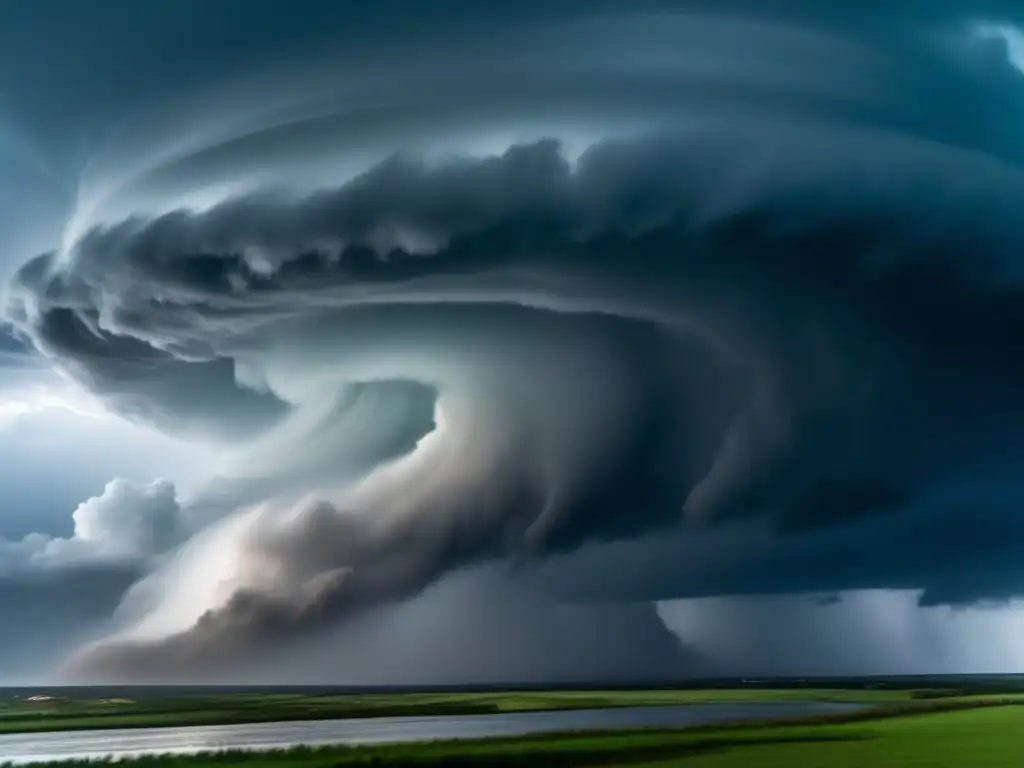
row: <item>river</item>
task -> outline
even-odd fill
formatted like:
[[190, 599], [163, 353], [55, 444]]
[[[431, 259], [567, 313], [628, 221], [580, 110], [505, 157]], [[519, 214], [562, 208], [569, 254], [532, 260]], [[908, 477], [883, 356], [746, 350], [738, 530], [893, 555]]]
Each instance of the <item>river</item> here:
[[298, 745], [367, 744], [509, 736], [559, 731], [649, 727], [677, 727], [778, 717], [794, 717], [849, 712], [861, 705], [820, 702], [760, 702], [614, 708], [567, 711], [552, 711], [463, 716], [385, 717], [207, 726], [94, 730], [0, 735], [0, 762], [27, 763], [43, 761], [169, 753], [187, 753], [231, 749], [272, 749]]

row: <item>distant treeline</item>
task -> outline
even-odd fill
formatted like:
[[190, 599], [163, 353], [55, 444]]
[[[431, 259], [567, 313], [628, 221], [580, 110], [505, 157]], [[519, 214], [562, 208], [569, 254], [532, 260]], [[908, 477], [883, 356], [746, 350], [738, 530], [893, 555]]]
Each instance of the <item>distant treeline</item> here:
[[935, 695], [956, 696], [979, 694], [1024, 692], [1024, 675], [939, 675], [935, 676], [903, 676], [772, 678], [722, 678], [669, 681], [604, 682], [553, 684], [491, 684], [436, 686], [340, 686], [318, 685], [207, 685], [34, 686], [0, 687], [0, 698], [46, 695], [70, 699], [122, 697], [136, 699], [200, 695], [223, 695], [241, 693], [279, 693], [321, 695], [353, 695], [419, 693], [484, 693], [517, 692], [695, 690], [733, 689], [796, 689], [807, 688], [895, 690], [915, 690], [920, 697], [933, 690]]

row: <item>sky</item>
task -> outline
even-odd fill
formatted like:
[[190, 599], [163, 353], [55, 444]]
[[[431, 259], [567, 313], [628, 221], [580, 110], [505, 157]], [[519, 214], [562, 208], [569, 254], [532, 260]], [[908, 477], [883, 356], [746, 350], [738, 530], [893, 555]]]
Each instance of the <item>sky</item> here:
[[660, 0], [512, 3], [291, 0], [8, 0], [0, 15], [0, 682], [194, 682], [404, 684], [663, 680], [707, 676], [1024, 672], [1024, 487], [1018, 468], [1024, 454], [1024, 237], [1017, 208], [1024, 197], [1024, 13], [1012, 2], [945, 0], [918, 3]]

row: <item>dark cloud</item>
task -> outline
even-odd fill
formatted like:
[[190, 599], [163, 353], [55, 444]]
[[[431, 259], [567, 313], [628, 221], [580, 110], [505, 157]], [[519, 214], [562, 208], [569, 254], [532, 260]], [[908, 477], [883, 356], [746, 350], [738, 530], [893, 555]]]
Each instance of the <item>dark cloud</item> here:
[[524, 589], [504, 574], [486, 570], [454, 573], [411, 600], [380, 606], [341, 625], [306, 634], [290, 633], [269, 644], [245, 646], [246, 653], [210, 654], [183, 643], [154, 648], [150, 643], [126, 640], [94, 645], [62, 673], [67, 679], [90, 680], [130, 679], [141, 682], [208, 680], [214, 674], [219, 680], [271, 684], [319, 683], [326, 679], [354, 685], [436, 685], [440, 684], [568, 682], [633, 682], [644, 680], [682, 679], [705, 673], [710, 669], [699, 653], [683, 644], [663, 623], [651, 605], [565, 604], [549, 599], [544, 590]]
[[[473, 371], [461, 385], [482, 387], [464, 423], [449, 423], [439, 439], [465, 439], [477, 462], [487, 441], [469, 434], [493, 432], [495, 460], [467, 487], [449, 479], [437, 498], [413, 480], [417, 503], [378, 522], [328, 506], [312, 506], [253, 550], [279, 564], [280, 593], [242, 587], [226, 605], [205, 615], [182, 640], [192, 652], [242, 637], [266, 640], [307, 624], [415, 593], [453, 567], [499, 556], [529, 555], [574, 548], [588, 539], [627, 537], [683, 516], [709, 521], [766, 514], [791, 535], [872, 514], [888, 521], [937, 478], [1015, 443], [1022, 417], [1014, 395], [1021, 373], [1008, 352], [1022, 339], [1017, 283], [992, 278], [992, 270], [1011, 263], [1018, 239], [1001, 199], [1019, 185], [1013, 176], [1000, 178], [980, 212], [953, 187], [925, 224], [919, 197], [876, 200], [848, 189], [839, 204], [775, 194], [708, 221], [694, 217], [691, 145], [657, 141], [592, 147], [573, 171], [551, 143], [515, 148], [499, 158], [428, 169], [402, 162], [388, 163], [338, 191], [287, 203], [257, 198], [226, 204], [198, 217], [180, 213], [91, 235], [49, 291], [34, 289], [42, 321], [29, 327], [41, 348], [74, 360], [79, 348], [54, 338], [46, 319], [70, 296], [89, 296], [84, 312], [106, 317], [109, 332], [187, 369], [200, 370], [179, 351], [200, 337], [214, 360], [254, 353], [271, 317], [282, 338], [304, 339], [310, 323], [347, 340], [329, 343], [341, 357], [365, 353], [361, 334], [382, 345], [404, 337], [454, 346], [453, 357], [471, 371], [489, 358], [485, 343], [506, 341], [488, 373]], [[551, 365], [531, 346], [532, 360], [511, 345], [532, 339], [553, 350], [599, 344], [602, 368], [611, 362], [630, 376], [621, 393], [603, 381], [616, 411], [595, 429], [580, 426], [579, 390], [599, 368], [587, 360]], [[535, 275], [552, 306], [490, 307], [486, 276], [522, 266]], [[425, 253], [367, 244], [385, 223], [437, 244]], [[563, 274], [591, 287], [581, 312], [553, 287]], [[285, 255], [266, 277], [247, 266], [245, 250]], [[134, 307], [106, 307], [113, 279], [133, 285]], [[614, 443], [595, 457], [601, 470], [575, 466], [591, 447], [574, 432]], [[537, 457], [549, 441], [569, 441], [566, 456]], [[468, 304], [453, 303], [445, 281], [475, 293]], [[332, 253], [309, 252], [302, 236], [336, 244]], [[101, 372], [106, 358], [89, 353], [75, 363]], [[148, 391], [152, 408], [175, 414], [174, 403]], [[376, 302], [371, 285], [387, 285], [397, 297]], [[878, 249], [889, 251], [883, 267], [863, 262]], [[426, 282], [422, 308], [405, 300]], [[714, 419], [700, 404], [718, 400], [722, 411]], [[578, 398], [569, 421], [562, 395]], [[490, 414], [519, 411], [515, 424]], [[970, 401], [970, 425], [956, 412]], [[297, 239], [296, 260], [285, 247]]]
[[[881, 12], [873, 4], [834, 10], [718, 4], [711, 15], [617, 18], [543, 27], [529, 58], [501, 59], [473, 44], [456, 49], [480, 64], [473, 70], [416, 53], [351, 88], [365, 111], [328, 109], [212, 140], [136, 182], [140, 190], [170, 188], [214, 167], [221, 175], [274, 158], [326, 157], [331, 134], [360, 148], [378, 133], [389, 142], [386, 160], [302, 192], [283, 171], [209, 205], [80, 221], [66, 247], [25, 264], [10, 287], [9, 316], [40, 352], [119, 412], [193, 439], [225, 438], [248, 449], [243, 469], [192, 503], [245, 504], [229, 593], [158, 643], [101, 646], [81, 662], [172, 670], [177, 674], [228, 658], [247, 658], [412, 598], [453, 572], [500, 558], [570, 594], [629, 599], [871, 588], [922, 589], [925, 604], [1017, 594], [1014, 560], [1023, 539], [1011, 513], [1020, 493], [1005, 471], [1021, 450], [1024, 322], [1017, 205], [1022, 196], [1024, 81], [1001, 41], [978, 34], [979, 9], [953, 4]], [[447, 157], [418, 149], [422, 137], [471, 135], [476, 126], [518, 126], [540, 115], [551, 138]], [[634, 117], [643, 130], [609, 127], [619, 114]], [[518, 51], [514, 29], [493, 44]]]
[[1015, 511], [1021, 488], [1009, 469], [1006, 476], [988, 476], [957, 484], [939, 483], [920, 493], [914, 502], [881, 515], [866, 516], [802, 532], [774, 529], [755, 519], [703, 530], [685, 529], [671, 535], [583, 550], [576, 558], [550, 560], [533, 576], [568, 599], [656, 600], [710, 595], [764, 595], [859, 589], [901, 589], [918, 592], [921, 605], [966, 605], [985, 600], [1005, 600], [1018, 596], [1024, 587], [1011, 564], [1021, 556], [1023, 539]]

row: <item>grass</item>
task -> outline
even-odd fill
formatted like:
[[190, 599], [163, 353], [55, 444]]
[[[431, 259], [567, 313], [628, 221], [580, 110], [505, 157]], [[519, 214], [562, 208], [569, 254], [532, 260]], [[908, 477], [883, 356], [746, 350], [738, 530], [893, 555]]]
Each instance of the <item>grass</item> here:
[[[1024, 765], [1024, 706], [1014, 703], [951, 701], [884, 706], [862, 714], [825, 717], [786, 723], [760, 723], [671, 730], [552, 735], [487, 740], [387, 746], [306, 748], [260, 753], [238, 751], [187, 756], [152, 756], [117, 762], [125, 768], [285, 768], [344, 768], [348, 766], [374, 766], [378, 768], [483, 767], [492, 768], [618, 766], [705, 768], [812, 768], [859, 768], [863, 766], [898, 766], [902, 768], [999, 768]], [[97, 761], [62, 762], [63, 768], [96, 768]]]
[[355, 694], [331, 695], [300, 693], [240, 693], [167, 697], [134, 700], [80, 699], [41, 704], [11, 698], [0, 700], [0, 733], [35, 732], [110, 728], [163, 727], [364, 717], [469, 714], [707, 703], [711, 702], [804, 701], [810, 700], [875, 704], [907, 702], [914, 693], [904, 690], [798, 688], [786, 689], [753, 688], [747, 689], [606, 691]]
[[731, 768], [745, 766], [764, 768], [793, 768], [801, 766], [820, 766], [824, 768], [860, 768], [864, 766], [898, 766], [902, 768], [936, 768], [943, 766], [962, 768], [1008, 768], [1024, 765], [1024, 708], [1017, 706], [1003, 706], [913, 717], [900, 717], [864, 725], [835, 726], [818, 734], [850, 738], [814, 742], [800, 741], [747, 745], [716, 750], [691, 759], [677, 757], [651, 763], [647, 768], [668, 768], [673, 765], [690, 768]]

